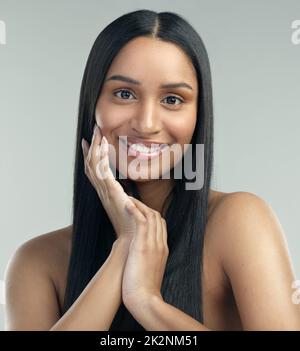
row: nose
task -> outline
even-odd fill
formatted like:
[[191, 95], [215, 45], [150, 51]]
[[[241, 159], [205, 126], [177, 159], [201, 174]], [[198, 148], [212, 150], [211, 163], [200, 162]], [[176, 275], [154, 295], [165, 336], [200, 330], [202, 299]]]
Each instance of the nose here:
[[161, 121], [153, 106], [148, 105], [136, 112], [136, 116], [131, 121], [131, 126], [134, 131], [141, 137], [149, 137], [157, 134], [161, 131], [162, 127]]

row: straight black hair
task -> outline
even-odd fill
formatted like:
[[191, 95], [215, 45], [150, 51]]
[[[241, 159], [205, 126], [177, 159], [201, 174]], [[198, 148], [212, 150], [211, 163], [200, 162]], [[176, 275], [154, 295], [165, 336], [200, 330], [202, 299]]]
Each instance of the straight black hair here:
[[[73, 225], [72, 247], [68, 270], [67, 282], [62, 315], [69, 309], [108, 257], [115, 239], [114, 229], [99, 198], [97, 193], [85, 174], [81, 142], [84, 137], [90, 144], [95, 122], [95, 109], [105, 76], [113, 59], [124, 45], [133, 39], [142, 36], [173, 43], [183, 50], [194, 66], [196, 71], [199, 89], [197, 111], [197, 121], [191, 142], [193, 150], [192, 155], [193, 170], [197, 162], [195, 148], [195, 144], [204, 144], [204, 184], [200, 190], [185, 190], [185, 183], [189, 181], [184, 176], [180, 179], [175, 179], [175, 185], [163, 205], [169, 204], [164, 217], [167, 223], [169, 254], [162, 283], [161, 292], [164, 301], [183, 311], [203, 324], [202, 291], [203, 251], [204, 236], [207, 219], [208, 199], [213, 159], [213, 110], [211, 77], [209, 59], [204, 45], [199, 35], [185, 19], [176, 13], [168, 12], [156, 12], [144, 9], [127, 13], [116, 19], [103, 29], [96, 39], [89, 55], [82, 80], [79, 103], [75, 158], [72, 219]], [[122, 302], [109, 330], [146, 330], [133, 317]], [[121, 180], [116, 177], [126, 192], [140, 199], [135, 182], [128, 180], [131, 187], [126, 188]]]

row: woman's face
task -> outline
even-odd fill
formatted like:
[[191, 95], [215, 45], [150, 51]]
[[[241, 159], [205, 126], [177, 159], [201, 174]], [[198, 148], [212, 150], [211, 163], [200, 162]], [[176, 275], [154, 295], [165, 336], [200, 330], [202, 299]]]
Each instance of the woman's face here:
[[[184, 52], [174, 44], [144, 37], [139, 37], [132, 40], [125, 45], [114, 59], [106, 75], [96, 106], [95, 117], [98, 125], [110, 144], [111, 144], [109, 153], [111, 162], [119, 171], [126, 178], [142, 181], [141, 177], [145, 179], [157, 178], [174, 167], [181, 158], [184, 152], [183, 145], [191, 142], [197, 118], [197, 107], [198, 85], [195, 69]], [[161, 155], [152, 159], [142, 160], [131, 154], [124, 146], [119, 138], [127, 138], [127, 142], [131, 142], [130, 138], [135, 137], [145, 141], [150, 141], [171, 146], [180, 146], [180, 153], [178, 148], [174, 148], [174, 152], [167, 147]], [[127, 170], [130, 163], [142, 176], [133, 175]], [[172, 83], [186, 83], [181, 86], [175, 87], [161, 87]], [[115, 151], [115, 165], [111, 152], [111, 145]], [[150, 169], [157, 169], [160, 176], [155, 176]], [[127, 77], [136, 82], [130, 82], [119, 76]], [[120, 77], [109, 79], [117, 75]]]

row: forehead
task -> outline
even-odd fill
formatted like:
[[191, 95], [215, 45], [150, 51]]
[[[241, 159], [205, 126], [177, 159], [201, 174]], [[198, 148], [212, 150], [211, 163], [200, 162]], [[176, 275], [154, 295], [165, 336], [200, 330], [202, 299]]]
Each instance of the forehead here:
[[195, 69], [188, 56], [184, 53], [180, 47], [172, 43], [156, 39], [143, 37], [138, 37], [127, 43], [119, 52], [114, 59], [105, 77], [107, 77], [113, 74], [123, 74], [150, 84], [154, 81], [157, 83], [163, 83], [167, 81], [184, 81], [191, 85], [197, 92], [197, 78]]

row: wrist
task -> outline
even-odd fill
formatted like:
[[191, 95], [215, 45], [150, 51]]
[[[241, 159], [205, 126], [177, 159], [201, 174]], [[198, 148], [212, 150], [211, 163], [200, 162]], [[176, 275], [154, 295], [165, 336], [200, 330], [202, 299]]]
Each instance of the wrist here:
[[115, 252], [120, 253], [122, 254], [120, 255], [126, 255], [126, 258], [129, 252], [129, 247], [131, 242], [132, 241], [124, 237], [119, 236], [113, 243], [111, 251], [115, 253]]
[[116, 240], [115, 240], [113, 244], [116, 247], [120, 247], [118, 246], [125, 247], [129, 247], [132, 240], [132, 237], [130, 237], [127, 235], [119, 235]]
[[126, 307], [131, 310], [133, 308], [143, 308], [153, 304], [157, 304], [158, 300], [159, 302], [163, 301], [163, 296], [159, 293], [142, 292], [138, 292], [133, 294], [127, 294], [125, 297], [123, 294], [123, 300]]

